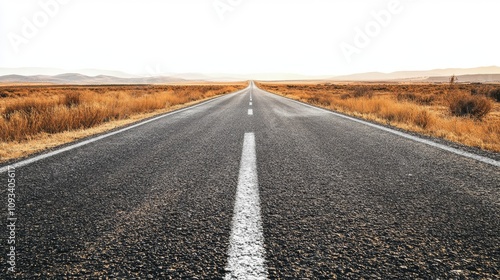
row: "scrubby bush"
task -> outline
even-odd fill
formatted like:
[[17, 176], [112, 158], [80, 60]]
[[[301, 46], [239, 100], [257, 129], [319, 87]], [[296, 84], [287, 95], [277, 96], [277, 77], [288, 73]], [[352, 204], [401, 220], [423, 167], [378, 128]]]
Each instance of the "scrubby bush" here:
[[490, 90], [488, 94], [488, 96], [495, 100], [496, 102], [500, 102], [500, 88], [497, 88]]
[[433, 115], [429, 112], [426, 110], [421, 110], [416, 113], [416, 114], [413, 121], [416, 125], [421, 127], [424, 129], [428, 128], [429, 127], [433, 124], [435, 120]]
[[490, 98], [496, 101], [496, 102], [500, 102], [500, 88], [495, 87], [491, 86], [484, 86], [480, 87], [472, 88], [470, 91], [472, 95], [482, 95]]
[[4, 109], [2, 113], [3, 118], [8, 120], [16, 113], [29, 116], [31, 115], [42, 114], [47, 112], [53, 107], [57, 105], [57, 102], [52, 101], [54, 100], [46, 99], [29, 98], [24, 100], [18, 100], [7, 105]]
[[431, 94], [421, 94], [410, 92], [406, 92], [408, 93], [398, 93], [396, 97], [398, 101], [408, 101], [424, 105], [429, 105], [436, 100], [436, 96]]
[[68, 92], [70, 93], [66, 93], [64, 97], [64, 102], [65, 106], [70, 107], [74, 107], [80, 105], [82, 98], [80, 92]]
[[358, 86], [354, 88], [353, 92], [353, 96], [356, 98], [364, 97], [369, 98], [373, 97], [373, 92], [370, 88], [361, 86]]
[[465, 93], [458, 93], [452, 95], [449, 99], [449, 108], [452, 114], [456, 116], [468, 116], [476, 118], [481, 119], [487, 115], [492, 109], [492, 104], [490, 100], [484, 96], [464, 94]]
[[350, 94], [341, 94], [340, 97], [340, 99], [344, 100], [347, 99], [351, 98]]

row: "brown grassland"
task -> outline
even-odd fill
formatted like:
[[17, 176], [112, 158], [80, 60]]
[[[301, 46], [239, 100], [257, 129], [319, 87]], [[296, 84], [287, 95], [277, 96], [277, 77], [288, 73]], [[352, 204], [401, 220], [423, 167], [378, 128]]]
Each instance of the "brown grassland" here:
[[14, 85], [0, 86], [0, 162], [24, 156], [49, 148], [131, 123], [139, 120], [194, 104], [219, 95], [237, 91], [246, 87], [247, 83], [233, 83], [178, 85], [122, 85], [88, 86], [25, 85]]
[[472, 84], [441, 84], [367, 83], [295, 83], [259, 82], [258, 86], [263, 89], [274, 93], [321, 107], [404, 129], [495, 152], [500, 152], [500, 85]]

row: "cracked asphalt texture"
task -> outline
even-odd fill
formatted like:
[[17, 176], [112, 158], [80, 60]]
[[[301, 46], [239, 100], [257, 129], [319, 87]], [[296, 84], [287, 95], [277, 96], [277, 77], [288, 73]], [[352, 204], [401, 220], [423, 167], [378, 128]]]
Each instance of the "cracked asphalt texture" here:
[[[269, 279], [500, 279], [500, 169], [496, 167], [444, 151], [272, 95], [254, 87], [199, 106], [16, 169], [17, 187], [17, 274], [6, 274], [7, 241], [2, 241], [4, 249], [0, 257], [1, 278], [35, 279], [39, 278], [220, 279], [224, 276], [244, 132], [255, 132], [258, 175], [266, 257]], [[7, 213], [5, 206], [0, 215], [4, 236], [8, 234], [5, 226]], [[253, 117], [246, 114], [250, 107], [255, 111]], [[250, 92], [253, 97], [253, 106], [248, 105]], [[0, 177], [7, 183], [5, 172]]]

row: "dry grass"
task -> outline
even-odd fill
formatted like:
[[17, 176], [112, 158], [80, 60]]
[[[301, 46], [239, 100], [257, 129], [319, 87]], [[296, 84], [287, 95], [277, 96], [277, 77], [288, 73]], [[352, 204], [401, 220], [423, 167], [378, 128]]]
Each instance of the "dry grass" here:
[[[500, 89], [499, 85], [456, 84], [451, 87], [447, 84], [330, 84], [310, 84], [258, 83], [258, 86], [268, 91], [322, 107], [405, 129], [488, 150], [500, 152], [500, 103], [494, 101], [494, 94]], [[461, 108], [465, 107], [465, 113], [457, 115], [454, 107]]]
[[236, 84], [177, 85], [162, 86], [158, 85], [130, 86], [4, 86], [0, 88], [0, 162], [32, 153], [117, 127], [147, 117], [179, 108], [222, 94], [233, 92], [246, 87], [245, 82]]

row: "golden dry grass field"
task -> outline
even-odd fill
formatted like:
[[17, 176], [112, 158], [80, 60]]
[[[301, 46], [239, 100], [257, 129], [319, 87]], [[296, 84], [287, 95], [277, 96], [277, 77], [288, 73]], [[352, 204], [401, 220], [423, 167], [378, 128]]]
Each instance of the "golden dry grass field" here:
[[46, 149], [134, 122], [138, 120], [184, 107], [223, 94], [231, 93], [246, 87], [248, 83], [216, 83], [181, 85], [122, 85], [88, 86], [25, 85], [8, 85], [0, 86], [0, 163], [11, 159], [25, 156]]
[[299, 83], [259, 82], [259, 87], [270, 92], [325, 108], [404, 129], [491, 151], [500, 152], [500, 85], [470, 84], [427, 84], [379, 83]]

